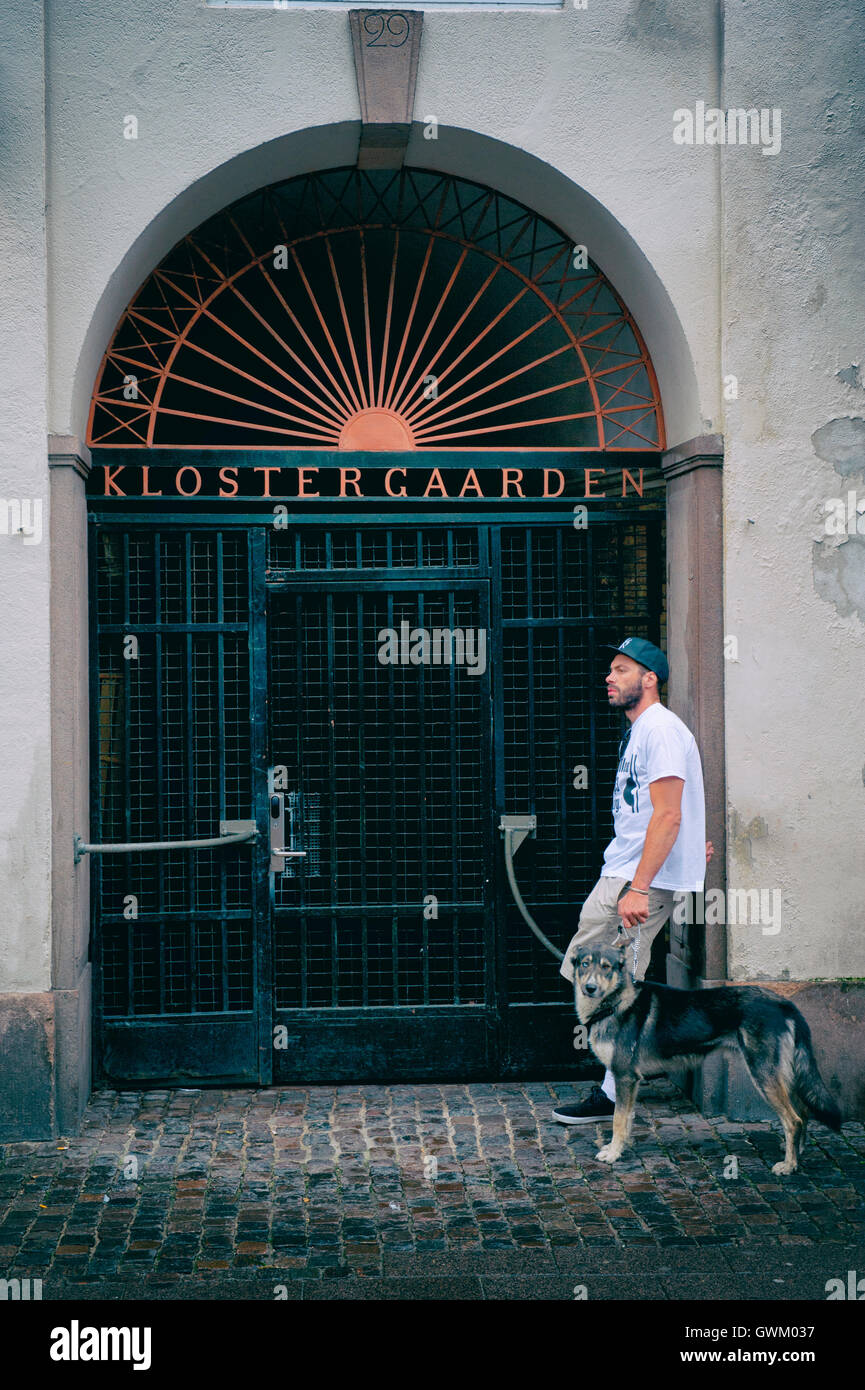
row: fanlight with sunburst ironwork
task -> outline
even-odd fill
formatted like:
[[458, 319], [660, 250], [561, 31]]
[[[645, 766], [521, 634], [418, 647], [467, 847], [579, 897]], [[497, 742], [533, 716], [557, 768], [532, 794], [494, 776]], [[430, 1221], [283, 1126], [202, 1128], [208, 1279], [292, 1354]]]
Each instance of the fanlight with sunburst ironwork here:
[[301, 176], [250, 195], [185, 237], [152, 273], [123, 315], [102, 364], [91, 404], [89, 443], [125, 447], [222, 447], [367, 450], [584, 449], [646, 450], [663, 448], [663, 425], [655, 375], [634, 321], [604, 276], [558, 230], [521, 205], [479, 185], [423, 170], [363, 171], [353, 168]]

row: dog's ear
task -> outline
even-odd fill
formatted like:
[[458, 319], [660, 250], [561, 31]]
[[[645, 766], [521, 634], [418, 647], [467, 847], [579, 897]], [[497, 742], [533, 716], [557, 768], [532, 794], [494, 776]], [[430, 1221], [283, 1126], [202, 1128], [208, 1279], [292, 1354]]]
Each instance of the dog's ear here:
[[619, 972], [624, 972], [628, 969], [627, 960], [627, 954], [625, 950], [612, 946], [603, 948], [603, 958], [609, 961], [612, 966]]

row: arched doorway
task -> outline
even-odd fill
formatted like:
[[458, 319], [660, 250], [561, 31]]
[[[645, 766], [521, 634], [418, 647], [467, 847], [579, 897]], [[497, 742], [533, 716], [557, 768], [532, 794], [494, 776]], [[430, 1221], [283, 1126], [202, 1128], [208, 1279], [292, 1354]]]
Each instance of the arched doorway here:
[[[663, 421], [653, 369], [635, 323], [611, 286], [579, 247], [528, 209], [490, 189], [429, 171], [363, 172], [353, 168], [303, 176], [246, 198], [186, 237], [153, 272], [121, 318], [98, 375], [90, 415], [93, 612], [94, 840], [157, 843], [218, 835], [220, 823], [255, 820], [259, 837], [246, 845], [105, 855], [94, 876], [98, 1074], [104, 1081], [365, 1080], [540, 1074], [571, 1062], [569, 1004], [555, 968], [509, 903], [495, 827], [502, 812], [536, 813], [539, 836], [521, 859], [524, 897], [562, 945], [600, 862], [619, 727], [602, 697], [603, 645], [628, 631], [663, 638]], [[296, 859], [275, 855], [271, 819]]]

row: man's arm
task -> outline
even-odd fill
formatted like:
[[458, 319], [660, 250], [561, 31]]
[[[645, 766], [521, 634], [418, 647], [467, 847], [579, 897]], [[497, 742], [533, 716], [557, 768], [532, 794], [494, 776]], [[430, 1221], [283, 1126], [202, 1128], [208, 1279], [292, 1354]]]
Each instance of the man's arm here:
[[647, 890], [669, 854], [677, 838], [681, 821], [681, 800], [685, 779], [668, 775], [654, 781], [648, 786], [653, 810], [647, 829], [643, 853], [629, 889], [619, 902], [618, 909], [619, 915], [627, 928], [632, 928], [647, 920], [649, 913]]

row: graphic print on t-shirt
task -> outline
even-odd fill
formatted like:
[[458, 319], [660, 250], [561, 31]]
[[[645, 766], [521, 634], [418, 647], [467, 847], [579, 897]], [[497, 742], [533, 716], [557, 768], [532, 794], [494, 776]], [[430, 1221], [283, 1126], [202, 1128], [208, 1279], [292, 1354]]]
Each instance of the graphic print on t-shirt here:
[[705, 873], [705, 807], [701, 762], [693, 735], [679, 718], [665, 706], [655, 703], [633, 722], [629, 735], [622, 743], [613, 792], [614, 837], [605, 851], [602, 875], [632, 879], [641, 859], [653, 810], [651, 783], [662, 778], [675, 777], [682, 781], [681, 822], [673, 847], [652, 881], [652, 887], [693, 892], [702, 890]]
[[620, 810], [619, 792], [620, 774], [624, 772], [626, 779], [621, 791], [622, 798], [634, 813], [639, 813], [639, 786], [636, 774], [637, 755], [633, 752], [627, 759], [623, 758], [619, 765], [617, 772], [614, 794], [614, 815], [618, 814]]

